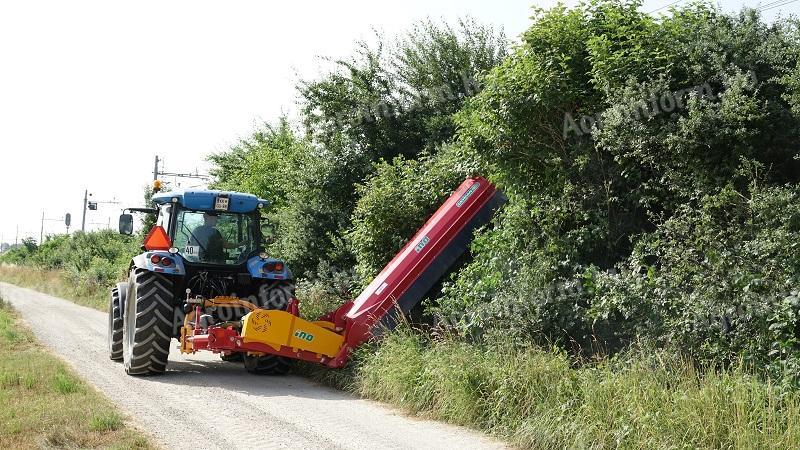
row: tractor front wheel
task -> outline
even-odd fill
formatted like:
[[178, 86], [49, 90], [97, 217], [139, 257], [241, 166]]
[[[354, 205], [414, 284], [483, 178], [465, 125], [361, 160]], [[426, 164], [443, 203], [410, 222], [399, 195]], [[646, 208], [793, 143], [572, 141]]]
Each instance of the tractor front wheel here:
[[125, 312], [123, 316], [123, 357], [125, 370], [130, 375], [147, 375], [163, 373], [166, 368], [173, 328], [174, 305], [173, 307], [172, 281], [165, 276], [137, 268], [131, 272], [129, 294], [125, 302]]
[[256, 356], [244, 355], [244, 365], [246, 370], [251, 373], [261, 375], [285, 375], [290, 371], [292, 364], [292, 360], [288, 358], [280, 356], [272, 355]]

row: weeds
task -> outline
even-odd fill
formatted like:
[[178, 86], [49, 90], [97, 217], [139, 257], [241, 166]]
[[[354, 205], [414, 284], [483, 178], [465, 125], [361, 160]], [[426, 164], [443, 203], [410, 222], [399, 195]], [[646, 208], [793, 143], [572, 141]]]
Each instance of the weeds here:
[[59, 370], [52, 379], [52, 383], [55, 390], [61, 394], [71, 394], [77, 392], [82, 389], [82, 382], [63, 370]]
[[113, 405], [79, 379], [60, 361], [43, 349], [24, 326], [18, 321], [9, 305], [0, 298], [0, 404], [0, 448], [151, 448], [148, 438], [125, 426], [125, 421]]
[[477, 429], [507, 440], [522, 448], [790, 448], [800, 441], [800, 396], [760, 380], [741, 367], [729, 370], [698, 369], [689, 361], [675, 354], [661, 353], [626, 355], [625, 359], [605, 359], [577, 366], [563, 351], [517, 346], [502, 341], [480, 346], [450, 338], [434, 341], [405, 329], [388, 336], [374, 352], [359, 352], [348, 372], [337, 372], [338, 377], [304, 366], [300, 370], [320, 381], [347, 389], [362, 396], [396, 405], [415, 414]]
[[68, 274], [62, 270], [53, 270], [41, 269], [25, 266], [17, 266], [2, 264], [0, 268], [0, 281], [2, 281], [29, 288], [48, 294], [68, 299], [78, 304], [100, 310], [105, 310], [107, 306], [107, 298], [109, 286], [103, 286], [96, 284], [77, 283], [69, 278]]
[[100, 432], [117, 430], [123, 427], [124, 423], [122, 417], [113, 411], [109, 413], [99, 414], [92, 417], [90, 421], [89, 428], [93, 431], [98, 431]]

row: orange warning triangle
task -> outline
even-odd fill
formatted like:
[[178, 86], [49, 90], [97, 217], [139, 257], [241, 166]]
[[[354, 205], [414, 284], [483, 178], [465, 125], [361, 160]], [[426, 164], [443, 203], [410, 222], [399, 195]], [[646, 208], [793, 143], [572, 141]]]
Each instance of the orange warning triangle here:
[[144, 240], [144, 246], [146, 250], [168, 250], [171, 248], [172, 244], [165, 230], [160, 226], [154, 226]]

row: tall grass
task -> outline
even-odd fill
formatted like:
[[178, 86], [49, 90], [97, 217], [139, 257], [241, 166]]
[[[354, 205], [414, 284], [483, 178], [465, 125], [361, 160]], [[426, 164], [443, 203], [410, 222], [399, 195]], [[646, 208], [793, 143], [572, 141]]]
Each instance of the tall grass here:
[[334, 375], [306, 368], [314, 377], [372, 399], [391, 403], [419, 416], [441, 420], [477, 429], [507, 440], [522, 448], [550, 449], [555, 448], [738, 448], [793, 448], [800, 444], [800, 395], [784, 391], [751, 375], [743, 368], [728, 370], [698, 369], [688, 361], [666, 353], [630, 356], [624, 361], [606, 359], [576, 366], [564, 353], [531, 347], [521, 349], [498, 341], [483, 347], [451, 339], [433, 341], [408, 331], [401, 331], [388, 336], [376, 350], [359, 352], [353, 367], [347, 372]]
[[[359, 348], [349, 368], [336, 371], [308, 365], [301, 366], [301, 372], [325, 383], [373, 399], [393, 404], [420, 416], [471, 427], [509, 441], [520, 448], [738, 448], [794, 448], [800, 443], [800, 393], [782, 390], [754, 376], [742, 367], [729, 370], [699, 369], [689, 361], [665, 352], [629, 355], [624, 359], [603, 359], [589, 363], [577, 364], [561, 351], [533, 347], [521, 348], [497, 339], [480, 346], [449, 338], [433, 340], [405, 328], [388, 335], [380, 344]], [[72, 299], [102, 309], [105, 304], [105, 292], [89, 297], [65, 281], [63, 273], [4, 266], [0, 270], [0, 279]], [[0, 316], [0, 324], [7, 342], [27, 341], [8, 326], [10, 318]], [[27, 385], [32, 378], [5, 374], [0, 379], [2, 385]], [[53, 385], [61, 393], [64, 382], [55, 371]]]
[[27, 266], [18, 266], [7, 264], [0, 264], [0, 281], [11, 283], [16, 285], [33, 289], [48, 294], [68, 299], [82, 305], [106, 311], [108, 303], [108, 295], [110, 286], [105, 286], [95, 283], [90, 283], [74, 279], [68, 272], [58, 269], [44, 269]]

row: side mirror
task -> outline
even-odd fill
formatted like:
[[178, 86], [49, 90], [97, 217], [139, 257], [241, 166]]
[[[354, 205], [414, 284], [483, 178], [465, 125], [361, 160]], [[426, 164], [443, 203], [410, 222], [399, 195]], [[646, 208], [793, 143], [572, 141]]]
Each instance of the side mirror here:
[[125, 235], [133, 235], [133, 216], [130, 214], [122, 214], [119, 218], [119, 233]]

